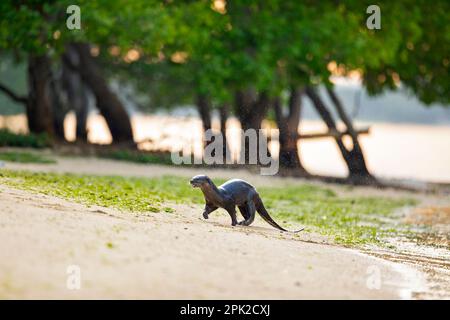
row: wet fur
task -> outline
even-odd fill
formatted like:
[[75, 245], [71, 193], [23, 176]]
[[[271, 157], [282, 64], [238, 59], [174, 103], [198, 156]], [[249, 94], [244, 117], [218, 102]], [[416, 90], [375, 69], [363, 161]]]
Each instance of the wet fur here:
[[[204, 195], [205, 201], [205, 207], [203, 213], [203, 217], [207, 220], [210, 213], [218, 209], [219, 207], [225, 209], [229, 214], [231, 218], [231, 223], [233, 227], [237, 224], [242, 225], [249, 226], [254, 220], [257, 211], [267, 223], [280, 230], [290, 232], [280, 226], [271, 218], [264, 205], [259, 195], [254, 187], [246, 181], [238, 179], [229, 180], [217, 188], [212, 180], [205, 175], [199, 175], [192, 178], [190, 182], [193, 187], [197, 187], [201, 189]], [[237, 222], [236, 208], [237, 206], [245, 220]], [[303, 230], [303, 228], [292, 232], [296, 233]]]

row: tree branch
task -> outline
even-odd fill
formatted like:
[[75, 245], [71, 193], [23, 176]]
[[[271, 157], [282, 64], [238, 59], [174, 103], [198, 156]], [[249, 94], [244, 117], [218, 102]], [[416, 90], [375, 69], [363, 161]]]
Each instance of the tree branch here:
[[4, 92], [8, 97], [14, 101], [19, 103], [26, 104], [28, 100], [29, 99], [25, 96], [20, 96], [13, 92], [13, 91], [2, 84], [0, 82], [0, 91]]
[[339, 116], [344, 123], [352, 139], [353, 145], [353, 149], [357, 152], [361, 153], [362, 154], [361, 146], [360, 146], [357, 133], [353, 126], [351, 118], [347, 115], [343, 106], [340, 99], [338, 97], [335, 92], [332, 88], [327, 87], [326, 89], [328, 94], [334, 105], [339, 115]]
[[339, 116], [344, 123], [352, 138], [356, 139], [356, 134], [351, 120], [346, 113], [342, 104], [340, 100], [333, 89], [326, 86], [326, 90], [335, 107], [337, 111]]
[[[337, 127], [335, 122], [331, 114], [314, 88], [308, 86], [305, 90], [306, 95], [310, 98], [315, 108], [327, 126], [330, 132], [337, 132]], [[340, 136], [335, 135], [334, 138], [341, 152], [341, 153], [349, 168], [350, 169], [351, 164], [351, 160], [349, 155], [349, 151], [346, 148]]]

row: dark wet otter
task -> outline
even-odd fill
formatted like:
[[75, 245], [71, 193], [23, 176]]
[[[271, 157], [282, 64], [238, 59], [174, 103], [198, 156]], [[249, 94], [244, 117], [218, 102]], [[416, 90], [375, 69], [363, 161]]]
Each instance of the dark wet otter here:
[[[190, 180], [190, 184], [194, 187], [199, 187], [202, 191], [206, 202], [203, 217], [207, 220], [209, 214], [220, 207], [226, 210], [230, 216], [234, 227], [236, 224], [248, 226], [254, 221], [255, 213], [258, 212], [265, 221], [277, 229], [284, 231], [288, 231], [277, 224], [270, 216], [265, 208], [261, 199], [255, 188], [244, 180], [236, 179], [230, 180], [218, 187], [217, 188], [210, 178], [205, 175], [197, 175]], [[238, 223], [236, 215], [236, 206], [238, 207], [245, 220]], [[304, 228], [292, 232], [301, 232]]]

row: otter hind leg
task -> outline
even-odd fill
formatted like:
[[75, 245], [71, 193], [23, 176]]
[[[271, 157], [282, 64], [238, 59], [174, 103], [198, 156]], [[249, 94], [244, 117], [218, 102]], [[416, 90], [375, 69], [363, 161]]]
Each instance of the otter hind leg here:
[[244, 218], [246, 219], [238, 224], [242, 225], [249, 226], [254, 220], [256, 212], [256, 208], [254, 202], [252, 201], [248, 201], [245, 206], [247, 207], [246, 210], [247, 216]]
[[238, 207], [244, 219], [247, 220], [250, 216], [249, 211], [248, 213], [248, 208], [247, 204], [243, 204], [245, 205], [242, 205]]
[[226, 208], [225, 207], [226, 210], [229, 214], [231, 218], [232, 222], [232, 226], [234, 226], [238, 223], [237, 221], [236, 210], [234, 206]]

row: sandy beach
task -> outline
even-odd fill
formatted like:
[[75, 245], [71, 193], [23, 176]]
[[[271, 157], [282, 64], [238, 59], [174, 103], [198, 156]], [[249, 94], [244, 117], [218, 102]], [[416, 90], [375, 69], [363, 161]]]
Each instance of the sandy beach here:
[[[193, 299], [289, 299], [342, 298], [346, 299], [409, 298], [412, 292], [424, 289], [423, 275], [414, 269], [361, 254], [356, 251], [318, 243], [320, 240], [306, 233], [297, 238], [272, 230], [261, 222], [251, 227], [230, 227], [225, 213], [219, 214], [209, 221], [200, 220], [200, 207], [179, 206], [176, 213], [138, 216], [98, 207], [89, 208], [59, 199], [1, 187], [0, 200], [1, 223], [0, 242], [0, 297], [5, 298], [99, 298]], [[68, 276], [67, 268], [74, 265], [80, 267], [81, 285], [79, 290], [67, 289]], [[369, 289], [368, 284], [371, 269], [381, 275], [380, 289]]]
[[[376, 299], [426, 298], [430, 296], [430, 274], [418, 265], [396, 262], [381, 254], [379, 259], [370, 252], [336, 246], [323, 237], [309, 232], [293, 235], [276, 231], [259, 219], [250, 227], [230, 227], [226, 212], [219, 211], [206, 220], [201, 219], [202, 206], [186, 204], [173, 204], [176, 210], [172, 213], [135, 214], [102, 207], [89, 207], [54, 197], [0, 186], [0, 298], [84, 298], [241, 299], [313, 299], [317, 298]], [[58, 157], [57, 164], [44, 165], [7, 163], [7, 169], [55, 172], [70, 172], [101, 175], [152, 176], [171, 174], [188, 177], [193, 175], [195, 169], [143, 165], [99, 159]], [[281, 178], [265, 178], [244, 172], [234, 172], [258, 185], [285, 183]], [[69, 266], [79, 266], [81, 288], [73, 291], [67, 288]], [[439, 297], [446, 297], [450, 276], [439, 277]], [[223, 177], [231, 173], [225, 170], [215, 170], [207, 173], [214, 177]], [[444, 198], [419, 195], [436, 204], [447, 203]], [[387, 191], [373, 190], [375, 194]], [[363, 187], [357, 192], [365, 192]]]

